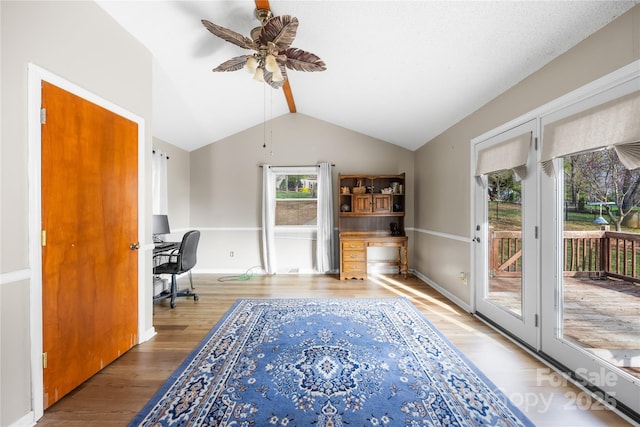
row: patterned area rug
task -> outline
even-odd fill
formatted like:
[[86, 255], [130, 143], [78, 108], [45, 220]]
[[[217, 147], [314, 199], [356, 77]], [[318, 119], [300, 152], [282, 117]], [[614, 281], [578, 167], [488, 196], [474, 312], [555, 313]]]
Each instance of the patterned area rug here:
[[237, 302], [134, 419], [129, 426], [302, 426], [326, 427], [381, 426], [527, 426], [533, 425], [507, 398], [404, 298], [382, 299], [244, 299]]

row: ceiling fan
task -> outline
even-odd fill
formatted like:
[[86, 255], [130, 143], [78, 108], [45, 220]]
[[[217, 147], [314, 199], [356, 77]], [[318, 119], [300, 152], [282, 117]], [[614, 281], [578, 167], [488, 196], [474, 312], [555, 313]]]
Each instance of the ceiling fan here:
[[274, 88], [279, 89], [283, 85], [287, 78], [286, 68], [299, 71], [313, 72], [326, 70], [326, 65], [317, 55], [291, 46], [296, 34], [298, 26], [298, 19], [289, 15], [275, 16], [267, 9], [256, 9], [255, 15], [261, 22], [261, 26], [251, 29], [250, 38], [228, 29], [203, 19], [201, 22], [211, 33], [241, 48], [256, 50], [253, 54], [240, 56], [229, 59], [213, 69], [214, 72], [229, 71], [234, 71], [245, 68], [254, 75], [254, 79], [265, 82]]

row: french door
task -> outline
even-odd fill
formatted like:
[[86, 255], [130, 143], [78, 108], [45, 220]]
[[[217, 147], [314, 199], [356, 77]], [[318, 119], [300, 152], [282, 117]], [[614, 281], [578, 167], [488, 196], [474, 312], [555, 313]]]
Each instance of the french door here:
[[615, 222], [629, 207], [631, 212], [640, 205], [640, 158], [630, 152], [640, 149], [640, 74], [637, 70], [633, 78], [614, 81], [604, 88], [598, 88], [582, 98], [541, 117], [542, 142], [541, 161], [546, 165], [540, 174], [541, 212], [541, 351], [573, 372], [578, 384], [596, 391], [592, 394], [584, 393], [576, 397], [576, 406], [599, 409], [605, 403], [629, 408], [640, 414], [640, 296], [637, 292], [639, 275], [637, 269], [640, 254], [638, 226], [632, 224], [617, 232]]
[[476, 165], [474, 196], [475, 242], [474, 246], [475, 272], [475, 311], [534, 348], [538, 347], [537, 319], [538, 297], [537, 287], [539, 266], [538, 237], [536, 145], [537, 131], [536, 121], [532, 120], [483, 141], [474, 144], [474, 158]]
[[[640, 414], [640, 296], [638, 289], [640, 272], [640, 60], [543, 106], [522, 118], [518, 126], [504, 127], [472, 141], [472, 159], [476, 169], [473, 187], [474, 261], [474, 309], [481, 315], [571, 373], [575, 383], [591, 391], [573, 395], [576, 408], [603, 409], [603, 403], [629, 408], [636, 414]], [[620, 231], [615, 230], [622, 221], [621, 214], [636, 215], [639, 221]]]

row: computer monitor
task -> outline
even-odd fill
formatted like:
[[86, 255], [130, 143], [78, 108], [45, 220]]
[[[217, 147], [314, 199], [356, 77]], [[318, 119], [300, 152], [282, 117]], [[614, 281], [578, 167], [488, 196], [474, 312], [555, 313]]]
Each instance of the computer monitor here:
[[161, 240], [159, 236], [171, 233], [167, 215], [157, 215], [153, 215], [152, 231], [154, 242]]

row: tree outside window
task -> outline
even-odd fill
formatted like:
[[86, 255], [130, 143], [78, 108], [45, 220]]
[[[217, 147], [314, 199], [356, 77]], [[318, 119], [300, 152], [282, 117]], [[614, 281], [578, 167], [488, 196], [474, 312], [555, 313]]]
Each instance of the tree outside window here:
[[567, 195], [571, 198], [567, 202], [578, 203], [578, 211], [586, 209], [585, 204], [602, 206], [602, 213], [611, 225], [615, 225], [616, 231], [622, 231], [624, 220], [635, 211], [640, 204], [640, 170], [629, 170], [620, 162], [614, 149], [603, 149], [596, 151], [574, 155], [565, 159], [565, 171], [567, 190]]
[[315, 227], [317, 224], [317, 174], [307, 174], [303, 175], [295, 174], [276, 174], [276, 211], [275, 226], [311, 226]]

